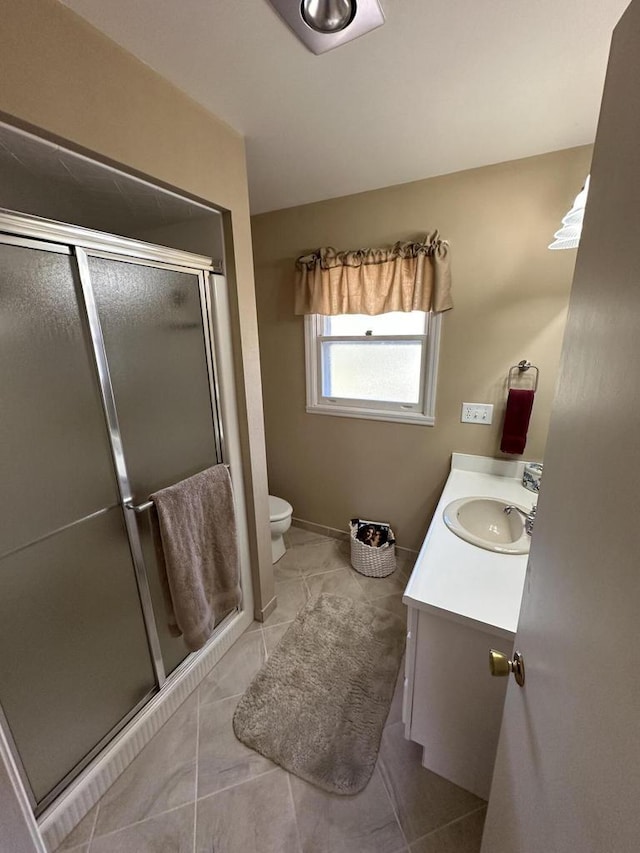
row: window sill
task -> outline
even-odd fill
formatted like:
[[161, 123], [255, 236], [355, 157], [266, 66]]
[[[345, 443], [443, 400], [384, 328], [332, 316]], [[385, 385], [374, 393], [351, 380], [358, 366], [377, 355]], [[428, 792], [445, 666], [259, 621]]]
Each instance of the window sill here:
[[319, 414], [324, 415], [400, 423], [407, 423], [434, 427], [435, 423], [435, 417], [413, 411], [404, 413], [396, 411], [376, 409], [369, 409], [341, 406], [314, 405], [305, 407], [308, 414]]

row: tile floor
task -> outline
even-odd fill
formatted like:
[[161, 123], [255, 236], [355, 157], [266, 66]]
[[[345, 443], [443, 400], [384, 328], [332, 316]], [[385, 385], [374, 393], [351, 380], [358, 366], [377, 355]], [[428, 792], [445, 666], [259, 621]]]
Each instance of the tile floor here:
[[158, 733], [57, 850], [81, 853], [254, 853], [479, 853], [485, 809], [485, 802], [421, 767], [421, 748], [405, 740], [401, 714], [400, 676], [383, 735], [378, 764], [368, 787], [353, 798], [330, 795], [288, 773], [235, 740], [230, 720], [240, 697], [307, 597], [324, 591], [366, 600], [405, 616], [401, 595], [411, 566], [401, 561], [394, 575], [385, 579], [364, 578], [349, 567], [349, 544], [293, 527], [288, 535], [288, 551], [276, 566], [278, 608], [262, 626], [255, 622]]

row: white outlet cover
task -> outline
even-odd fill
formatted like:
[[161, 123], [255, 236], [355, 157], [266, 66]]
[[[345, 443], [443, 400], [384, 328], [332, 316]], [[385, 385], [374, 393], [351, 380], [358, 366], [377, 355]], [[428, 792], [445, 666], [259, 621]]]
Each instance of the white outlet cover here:
[[493, 404], [473, 403], [463, 402], [461, 412], [461, 422], [466, 423], [489, 425], [492, 423], [493, 411]]

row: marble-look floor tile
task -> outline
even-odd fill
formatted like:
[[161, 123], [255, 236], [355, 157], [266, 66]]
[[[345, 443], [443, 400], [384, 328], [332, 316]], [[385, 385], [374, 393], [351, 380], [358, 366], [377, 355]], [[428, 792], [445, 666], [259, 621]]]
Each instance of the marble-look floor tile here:
[[55, 852], [60, 853], [77, 849], [90, 841], [92, 836], [97, 817], [98, 805], [95, 805], [87, 814], [65, 838]]
[[293, 523], [289, 530], [284, 536], [286, 547], [291, 548], [297, 546], [321, 543], [326, 541], [329, 537], [322, 532], [315, 530], [307, 529], [300, 527]]
[[303, 853], [394, 853], [405, 848], [405, 841], [395, 816], [390, 800], [377, 769], [366, 788], [359, 794], [352, 796], [341, 796], [325, 792], [292, 775], [290, 779]]
[[408, 842], [412, 842], [482, 806], [484, 802], [474, 795], [421, 766], [422, 747], [404, 739], [404, 727], [401, 722], [384, 728], [381, 746], [379, 766], [386, 786], [391, 796], [403, 830]]
[[194, 815], [194, 804], [190, 803], [179, 808], [148, 819], [110, 834], [94, 838], [91, 845], [91, 853], [193, 853]]
[[486, 810], [483, 808], [437, 830], [412, 844], [410, 848], [411, 853], [480, 853]]
[[417, 557], [417, 553], [411, 553], [397, 552], [397, 574], [404, 579], [405, 586], [413, 570]]
[[196, 853], [300, 853], [295, 816], [286, 772], [277, 769], [266, 775], [199, 800], [197, 804]]
[[397, 569], [392, 574], [382, 578], [378, 578], [368, 577], [354, 571], [354, 576], [364, 593], [367, 600], [373, 601], [374, 599], [394, 594], [403, 593], [406, 586], [406, 581]]
[[243, 634], [213, 668], [200, 685], [200, 703], [203, 705], [243, 693], [249, 685], [266, 659], [262, 631], [253, 631]]
[[298, 553], [305, 548], [293, 547], [286, 550], [285, 554], [273, 565], [275, 582], [278, 583], [287, 581], [300, 579], [302, 575], [299, 564]]
[[291, 622], [287, 622], [264, 629], [263, 633], [267, 656], [271, 654], [291, 625]]
[[324, 541], [293, 547], [275, 564], [274, 573], [277, 581], [289, 580], [295, 578], [303, 577], [310, 574], [316, 574], [350, 566], [348, 543], [333, 539], [325, 539]]
[[245, 631], [244, 634], [250, 633], [256, 631], [260, 631], [262, 628], [262, 623], [258, 622], [259, 621], [254, 620]]
[[364, 600], [364, 594], [354, 577], [354, 572], [350, 569], [345, 568], [316, 575], [311, 575], [305, 578], [311, 597], [323, 593], [328, 593], [346, 597], [357, 600]]
[[305, 576], [318, 574], [344, 568], [350, 568], [350, 554], [349, 543], [334, 539], [328, 539], [324, 543], [311, 545], [295, 550], [298, 556], [301, 574]]
[[95, 835], [102, 835], [193, 800], [195, 792], [197, 722], [197, 694], [192, 694], [170, 718], [100, 800]]
[[406, 605], [403, 604], [402, 599], [402, 593], [396, 593], [389, 595], [375, 598], [369, 602], [372, 606], [387, 610], [395, 614], [406, 624], [408, 611]]
[[198, 797], [206, 796], [227, 787], [235, 785], [274, 769], [274, 764], [236, 739], [232, 726], [232, 717], [240, 697], [236, 697], [200, 707], [200, 719], [198, 761]]
[[277, 606], [275, 610], [263, 623], [263, 629], [274, 625], [293, 620], [297, 614], [298, 610], [303, 606], [309, 596], [307, 588], [303, 580], [299, 579], [297, 580], [287, 581], [275, 584], [275, 592], [277, 599]]

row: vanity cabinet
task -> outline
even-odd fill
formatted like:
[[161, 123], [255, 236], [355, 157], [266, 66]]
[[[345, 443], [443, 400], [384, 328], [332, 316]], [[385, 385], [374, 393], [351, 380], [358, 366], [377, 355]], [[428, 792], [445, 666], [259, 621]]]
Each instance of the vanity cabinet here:
[[454, 453], [451, 472], [402, 599], [409, 609], [403, 703], [405, 736], [423, 747], [423, 766], [484, 799], [488, 800], [508, 679], [491, 677], [489, 666], [489, 650], [493, 648], [511, 657], [526, 573], [528, 555], [494, 553], [462, 540], [446, 527], [442, 518], [444, 508], [455, 499], [476, 496], [490, 497], [529, 507], [534, 496], [522, 486], [524, 463]]
[[409, 606], [403, 705], [405, 737], [423, 746], [423, 766], [484, 799], [488, 800], [507, 684], [507, 678], [491, 678], [489, 671], [489, 649], [494, 648], [511, 656], [513, 643], [501, 636]]

